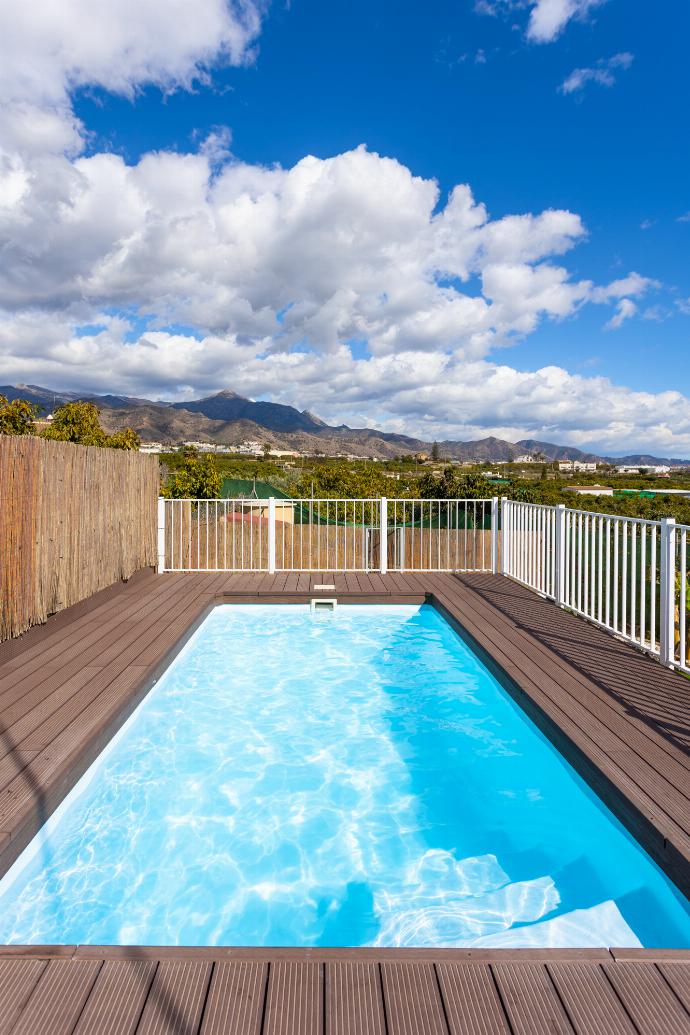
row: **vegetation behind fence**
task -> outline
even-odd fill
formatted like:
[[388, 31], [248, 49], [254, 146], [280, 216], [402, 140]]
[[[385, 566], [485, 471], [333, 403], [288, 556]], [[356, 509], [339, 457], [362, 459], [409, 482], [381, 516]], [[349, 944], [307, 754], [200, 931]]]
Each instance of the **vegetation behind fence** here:
[[29, 436], [0, 436], [0, 642], [45, 621], [48, 615], [73, 604], [144, 567], [156, 564], [156, 511], [158, 492], [158, 458], [133, 452], [55, 442]]

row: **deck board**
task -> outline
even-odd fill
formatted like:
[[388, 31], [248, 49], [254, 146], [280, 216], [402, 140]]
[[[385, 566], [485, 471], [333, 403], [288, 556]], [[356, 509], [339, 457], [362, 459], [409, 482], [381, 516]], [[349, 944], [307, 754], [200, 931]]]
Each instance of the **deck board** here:
[[[305, 600], [320, 593], [348, 601], [434, 601], [509, 678], [508, 689], [681, 886], [690, 889], [690, 695], [687, 682], [635, 650], [505, 578], [494, 576], [405, 573], [219, 573], [143, 577], [95, 598], [92, 611], [82, 603], [0, 649], [0, 873], [5, 870], [129, 714], [214, 602]], [[571, 1032], [593, 1035], [641, 1032], [690, 1033], [690, 953], [641, 951], [445, 951], [309, 950], [199, 950], [0, 947], [0, 1031], [30, 1035], [111, 1031], [116, 1035], [288, 1035], [507, 1035]], [[315, 590], [332, 582], [336, 591]]]
[[546, 968], [538, 963], [515, 963], [494, 964], [493, 970], [501, 998], [508, 1017], [513, 1035], [573, 1035], [574, 1030], [554, 985]]
[[433, 963], [387, 963], [381, 965], [386, 1015], [389, 1035], [439, 1035], [448, 1035], [448, 1028], [436, 972]]
[[44, 960], [24, 959], [6, 959], [0, 961], [0, 1035], [8, 1035], [24, 1008], [38, 981], [47, 964]]
[[436, 968], [444, 1002], [450, 1035], [510, 1035], [509, 1022], [499, 997], [494, 977], [488, 964], [460, 963], [440, 963]]
[[555, 962], [548, 965], [548, 970], [561, 1001], [578, 1035], [594, 1032], [598, 1035], [635, 1035], [636, 1030], [621, 1002], [599, 964], [573, 961], [567, 963]]
[[323, 989], [324, 983], [323, 964], [307, 961], [278, 960], [271, 966], [263, 1033], [269, 1035], [323, 1035]]
[[85, 1004], [89, 997], [102, 963], [96, 960], [84, 961], [62, 960], [52, 960], [41, 974], [16, 1024], [11, 1030], [13, 1035], [71, 1035]]
[[111, 1035], [134, 1035], [146, 1003], [158, 964], [151, 960], [108, 960], [103, 963], [74, 1031], [74, 1035], [103, 1035], [104, 1031]]
[[686, 1035], [690, 1030], [690, 1016], [655, 965], [651, 963], [634, 962], [619, 962], [614, 965], [604, 965], [607, 976], [635, 1025], [643, 1032], [658, 1032], [667, 1035]]
[[245, 960], [219, 962], [215, 963], [200, 1035], [261, 1035], [265, 994], [269, 964], [265, 962]]
[[683, 963], [670, 961], [657, 962], [657, 967], [684, 1007], [686, 1011], [690, 1014], [690, 968]]
[[166, 1035], [173, 1031], [176, 1035], [197, 1035], [204, 1009], [211, 976], [212, 964], [206, 961], [184, 960], [166, 960], [159, 964], [138, 1025], [136, 1029], [137, 1035]]
[[330, 963], [326, 964], [325, 1000], [326, 1004], [326, 1030], [329, 1035], [386, 1035], [386, 1029], [379, 964], [363, 960]]

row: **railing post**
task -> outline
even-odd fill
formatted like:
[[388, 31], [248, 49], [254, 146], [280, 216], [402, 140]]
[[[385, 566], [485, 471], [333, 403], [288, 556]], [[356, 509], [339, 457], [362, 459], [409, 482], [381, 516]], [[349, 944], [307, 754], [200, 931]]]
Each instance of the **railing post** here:
[[566, 561], [565, 540], [565, 515], [566, 509], [564, 504], [558, 504], [555, 509], [555, 534], [553, 563], [554, 567], [554, 596], [556, 604], [563, 606], [565, 602], [565, 565]]
[[674, 642], [675, 624], [675, 518], [666, 518], [661, 520], [660, 557], [660, 661], [667, 666], [673, 666], [675, 659], [675, 646]]
[[158, 557], [157, 564], [157, 572], [162, 574], [166, 569], [165, 563], [166, 545], [166, 509], [165, 505], [166, 501], [163, 497], [158, 497], [157, 520], [157, 553]]
[[276, 569], [276, 502], [274, 497], [269, 497], [268, 521], [268, 570], [270, 574], [274, 574]]
[[506, 497], [501, 497], [501, 539], [500, 562], [500, 572], [503, 576], [509, 574], [510, 529], [510, 500]]
[[499, 570], [499, 566], [498, 557], [499, 553], [498, 544], [498, 533], [499, 504], [498, 497], [491, 498], [491, 569], [493, 574], [497, 574]]
[[380, 561], [379, 565], [381, 574], [387, 573], [388, 565], [388, 527], [387, 504], [387, 498], [383, 496], [380, 500]]

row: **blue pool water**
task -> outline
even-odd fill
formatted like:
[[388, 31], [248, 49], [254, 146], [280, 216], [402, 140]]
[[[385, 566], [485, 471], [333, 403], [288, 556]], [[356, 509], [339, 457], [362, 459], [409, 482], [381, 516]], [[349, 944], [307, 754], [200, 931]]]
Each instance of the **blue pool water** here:
[[304, 605], [233, 605], [216, 607], [153, 691], [0, 884], [0, 943], [78, 943], [443, 946], [690, 946], [689, 905], [517, 706], [442, 616], [430, 606], [341, 606], [334, 615], [312, 615]]

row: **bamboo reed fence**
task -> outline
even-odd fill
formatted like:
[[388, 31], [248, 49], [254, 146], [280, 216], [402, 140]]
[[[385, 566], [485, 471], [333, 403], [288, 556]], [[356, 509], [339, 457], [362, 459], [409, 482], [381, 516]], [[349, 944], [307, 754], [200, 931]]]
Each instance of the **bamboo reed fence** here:
[[18, 635], [51, 615], [156, 562], [156, 513], [159, 479], [157, 458], [133, 452], [48, 441], [32, 436], [0, 436], [0, 642]]

